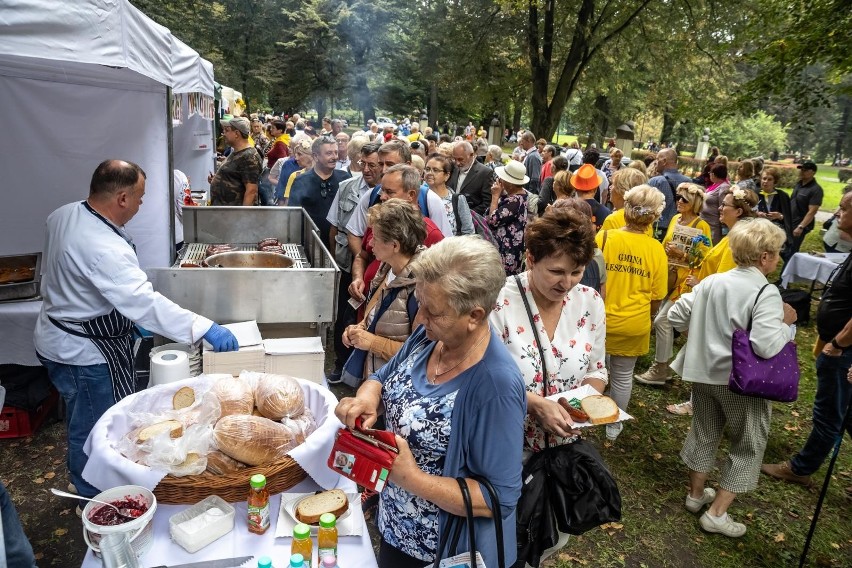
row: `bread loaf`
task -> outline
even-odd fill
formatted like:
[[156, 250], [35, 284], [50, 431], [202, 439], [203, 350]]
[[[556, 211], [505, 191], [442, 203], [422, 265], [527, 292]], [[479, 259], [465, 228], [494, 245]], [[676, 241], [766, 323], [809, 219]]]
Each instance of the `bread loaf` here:
[[589, 420], [592, 424], [597, 425], [612, 423], [617, 421], [619, 417], [619, 409], [615, 402], [609, 397], [602, 395], [589, 396], [581, 400], [581, 405], [584, 412], [589, 416]]
[[209, 453], [207, 456], [207, 467], [206, 471], [216, 475], [223, 475], [235, 472], [246, 467], [246, 465], [230, 457], [222, 452], [217, 450]]
[[296, 417], [301, 415], [305, 410], [304, 395], [301, 386], [294, 378], [282, 375], [268, 374], [260, 374], [254, 393], [255, 401], [258, 409], [264, 417], [277, 421], [287, 417]]
[[195, 391], [190, 387], [186, 386], [178, 390], [173, 397], [172, 402], [174, 410], [180, 410], [192, 406], [195, 401]]
[[283, 457], [287, 452], [297, 445], [296, 437], [283, 425], [267, 418], [254, 416], [247, 414], [226, 416], [219, 420], [214, 429], [214, 438], [219, 450], [234, 459], [249, 465], [261, 465]]
[[317, 525], [322, 514], [329, 513], [333, 514], [338, 518], [348, 510], [349, 504], [346, 494], [341, 489], [332, 489], [334, 490], [325, 491], [303, 499], [297, 504], [295, 511], [295, 516], [298, 521], [310, 525]]
[[139, 428], [131, 432], [128, 437], [134, 440], [138, 443], [144, 443], [168, 431], [170, 438], [175, 439], [183, 436], [183, 424], [175, 420], [167, 420], [147, 426]]
[[226, 377], [217, 381], [213, 386], [211, 390], [218, 397], [221, 407], [221, 417], [223, 418], [230, 415], [251, 414], [254, 407], [254, 397], [251, 387], [248, 382], [240, 378]]

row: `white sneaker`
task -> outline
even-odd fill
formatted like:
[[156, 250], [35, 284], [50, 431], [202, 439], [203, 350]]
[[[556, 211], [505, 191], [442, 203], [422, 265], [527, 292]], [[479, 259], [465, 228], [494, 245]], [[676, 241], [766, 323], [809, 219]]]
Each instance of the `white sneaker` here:
[[704, 506], [713, 502], [715, 498], [716, 494], [715, 490], [712, 488], [705, 488], [702, 497], [698, 498], [692, 498], [688, 492], [685, 501], [685, 508], [692, 513], [698, 513]]
[[73, 494], [77, 495], [78, 493], [76, 486], [72, 483], [69, 482], [67, 488], [67, 492], [73, 493]]
[[715, 517], [710, 515], [708, 510], [700, 517], [699, 522], [701, 528], [708, 532], [721, 534], [733, 538], [737, 538], [743, 536], [746, 532], [746, 526], [741, 523], [734, 522], [732, 518], [727, 513], [722, 517]]
[[644, 373], [634, 375], [635, 380], [642, 384], [654, 386], [662, 386], [666, 384], [666, 382], [672, 379], [672, 372], [667, 362], [654, 362], [650, 368]]
[[615, 441], [624, 429], [623, 423], [619, 422], [617, 423], [611, 423], [606, 425], [606, 435], [607, 439], [611, 441]]

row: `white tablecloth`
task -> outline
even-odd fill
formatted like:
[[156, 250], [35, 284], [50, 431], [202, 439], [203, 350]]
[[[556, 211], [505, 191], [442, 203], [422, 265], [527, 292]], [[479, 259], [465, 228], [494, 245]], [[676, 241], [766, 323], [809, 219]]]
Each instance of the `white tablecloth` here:
[[825, 284], [834, 270], [845, 260], [849, 253], [827, 253], [823, 256], [818, 256], [808, 253], [795, 253], [785, 267], [782, 274], [782, 286], [786, 288], [789, 283], [800, 282], [819, 282]]
[[[274, 495], [270, 499], [271, 525], [264, 535], [251, 534], [247, 528], [247, 507], [245, 502], [233, 504], [236, 510], [234, 530], [194, 554], [190, 554], [177, 544], [171, 541], [169, 533], [169, 517], [189, 507], [186, 505], [158, 505], [154, 518], [154, 539], [151, 549], [140, 560], [140, 568], [149, 568], [162, 565], [169, 566], [201, 561], [254, 555], [254, 559], [244, 565], [249, 568], [257, 565], [257, 559], [261, 556], [270, 556], [275, 566], [285, 566], [290, 554], [291, 538], [274, 538], [281, 495]], [[364, 568], [375, 568], [377, 564], [368, 532], [365, 526], [361, 536], [339, 537], [338, 552], [341, 566]], [[315, 491], [320, 488], [309, 478], [289, 490], [294, 493]], [[102, 568], [101, 561], [88, 550], [81, 568]], [[354, 484], [349, 487], [343, 487], [345, 491], [355, 491]]]
[[41, 364], [36, 355], [33, 337], [37, 319], [42, 305], [40, 300], [0, 303], [0, 364], [14, 364], [28, 366], [40, 366]]

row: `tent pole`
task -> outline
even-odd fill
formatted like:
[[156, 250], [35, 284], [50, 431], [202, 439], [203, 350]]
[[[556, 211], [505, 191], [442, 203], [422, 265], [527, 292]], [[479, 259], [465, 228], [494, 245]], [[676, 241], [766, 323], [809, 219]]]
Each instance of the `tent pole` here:
[[174, 181], [173, 130], [172, 101], [172, 88], [167, 86], [166, 91], [167, 150], [168, 173], [167, 177], [168, 183], [169, 209], [170, 213], [169, 217], [170, 237], [168, 245], [169, 247], [169, 253], [170, 265], [173, 264], [176, 258], [175, 241], [176, 231], [175, 220], [176, 210]]

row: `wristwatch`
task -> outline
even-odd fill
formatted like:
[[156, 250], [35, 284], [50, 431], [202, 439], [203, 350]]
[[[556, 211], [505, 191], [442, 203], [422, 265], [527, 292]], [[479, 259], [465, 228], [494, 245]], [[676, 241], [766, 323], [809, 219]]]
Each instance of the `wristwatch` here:
[[834, 348], [842, 351], [845, 348], [838, 344], [838, 343], [835, 337], [830, 341], [830, 343]]

